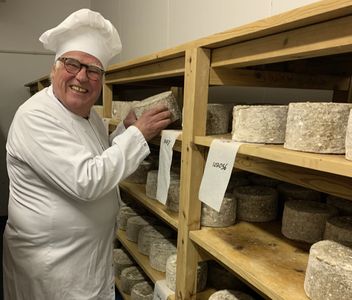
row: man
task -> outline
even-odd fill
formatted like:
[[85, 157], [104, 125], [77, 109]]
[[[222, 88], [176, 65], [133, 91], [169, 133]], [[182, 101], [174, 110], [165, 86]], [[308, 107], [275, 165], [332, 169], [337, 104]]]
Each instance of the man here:
[[119, 208], [118, 183], [132, 173], [149, 153], [148, 140], [156, 135], [170, 123], [170, 112], [163, 106], [144, 113], [137, 121], [134, 113], [130, 112], [111, 137], [111, 147], [104, 125], [92, 107], [101, 93], [103, 73], [110, 59], [121, 51], [121, 43], [117, 32], [113, 25], [98, 13], [83, 9], [72, 14], [56, 27], [45, 32], [40, 38], [46, 48], [57, 52], [51, 74], [52, 85], [33, 96], [18, 109], [9, 132], [7, 144], [7, 160], [10, 182], [9, 215], [4, 237], [4, 291], [6, 300], [101, 300], [114, 299], [114, 284], [112, 260], [112, 251], [114, 235], [114, 220]]

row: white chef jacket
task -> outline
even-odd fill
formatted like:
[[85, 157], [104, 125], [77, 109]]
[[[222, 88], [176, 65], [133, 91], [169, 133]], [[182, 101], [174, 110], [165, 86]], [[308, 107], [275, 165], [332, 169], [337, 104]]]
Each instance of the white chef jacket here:
[[118, 183], [132, 173], [149, 153], [149, 148], [142, 134], [136, 127], [132, 126], [125, 130], [122, 125], [124, 132], [112, 139], [110, 148], [105, 126], [93, 108], [88, 119], [83, 118], [67, 110], [55, 97], [51, 86], [34, 95], [19, 108], [14, 118], [8, 135], [7, 150], [8, 173], [10, 181], [9, 214], [4, 236], [4, 286], [5, 300], [114, 300], [114, 281], [112, 251], [114, 235], [114, 224], [119, 205]]

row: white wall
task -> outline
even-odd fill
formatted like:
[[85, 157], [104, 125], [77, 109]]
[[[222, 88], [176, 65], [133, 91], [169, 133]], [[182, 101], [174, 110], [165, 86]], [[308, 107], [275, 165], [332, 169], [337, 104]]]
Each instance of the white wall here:
[[[60, 0], [6, 0], [0, 3], [0, 63], [1, 67], [0, 80], [0, 215], [6, 214], [5, 204], [8, 194], [8, 188], [5, 157], [5, 143], [8, 129], [13, 116], [18, 106], [26, 100], [29, 94], [24, 84], [48, 74], [53, 60], [53, 55], [47, 55], [38, 40], [41, 33], [59, 23], [70, 13], [78, 9], [86, 7], [100, 12], [116, 26], [120, 34], [123, 45], [123, 51], [115, 62], [128, 60], [215, 33], [222, 31], [282, 12], [296, 7], [315, 2], [311, 0], [250, 0], [244, 1], [222, 0], [150, 0], [146, 1], [136, 0]], [[235, 91], [231, 89], [224, 89], [226, 93], [219, 94], [216, 90], [212, 90], [210, 96], [214, 99], [224, 98], [243, 99], [243, 97], [264, 99], [286, 97], [295, 97], [295, 91], [274, 91], [270, 89], [256, 89], [240, 88]], [[318, 98], [330, 97], [326, 92], [316, 94]]]

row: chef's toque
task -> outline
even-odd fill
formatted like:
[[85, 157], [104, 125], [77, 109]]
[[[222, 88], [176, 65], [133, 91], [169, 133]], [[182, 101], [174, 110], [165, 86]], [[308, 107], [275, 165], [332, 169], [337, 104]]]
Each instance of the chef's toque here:
[[119, 35], [116, 29], [109, 20], [105, 19], [100, 13], [92, 11], [88, 9], [81, 9], [68, 16], [65, 20], [55, 27], [44, 32], [39, 39], [43, 44], [46, 49], [54, 51], [56, 54], [55, 59], [59, 58], [63, 54], [70, 51], [81, 51], [89, 54], [95, 57], [101, 62], [104, 69], [108, 66], [109, 62], [118, 54], [121, 52], [122, 47]]

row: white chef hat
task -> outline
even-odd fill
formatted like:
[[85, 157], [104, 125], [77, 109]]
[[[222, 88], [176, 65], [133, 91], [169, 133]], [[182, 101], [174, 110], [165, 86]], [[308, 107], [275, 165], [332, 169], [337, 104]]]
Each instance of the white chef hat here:
[[109, 20], [105, 19], [100, 13], [92, 11], [88, 9], [81, 9], [68, 16], [65, 20], [55, 27], [44, 32], [39, 39], [43, 44], [46, 49], [54, 51], [56, 53], [55, 60], [63, 54], [70, 51], [82, 51], [94, 56], [102, 63], [104, 70], [108, 65], [109, 61], [115, 56], [121, 52], [122, 47], [119, 35], [116, 29]]

